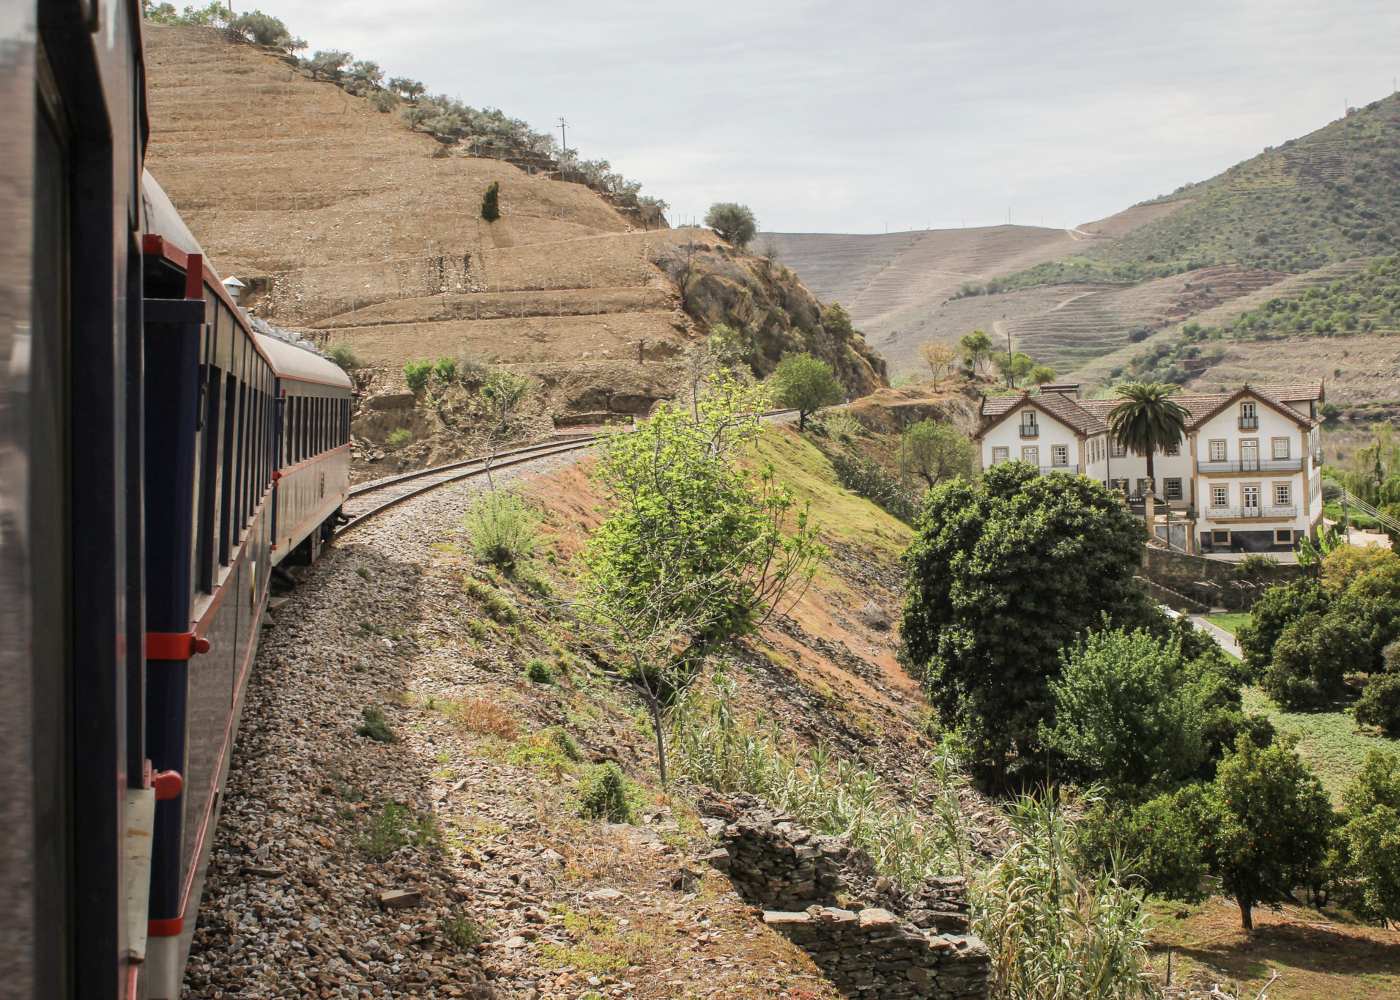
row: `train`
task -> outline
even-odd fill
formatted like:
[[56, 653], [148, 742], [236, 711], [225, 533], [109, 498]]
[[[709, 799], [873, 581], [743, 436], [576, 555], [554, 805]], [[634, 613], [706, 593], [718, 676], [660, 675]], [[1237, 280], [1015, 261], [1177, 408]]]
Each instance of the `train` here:
[[349, 489], [352, 380], [313, 350], [255, 331], [160, 186], [143, 168], [148, 133], [138, 0], [26, 0], [0, 17], [0, 69], [5, 167], [0, 216], [11, 222], [12, 243], [0, 258], [0, 754], [10, 778], [0, 802], [0, 958], [7, 966], [8, 995], [46, 999], [169, 1000], [178, 997], [243, 701], [274, 576], [288, 563], [314, 561], [332, 534]]

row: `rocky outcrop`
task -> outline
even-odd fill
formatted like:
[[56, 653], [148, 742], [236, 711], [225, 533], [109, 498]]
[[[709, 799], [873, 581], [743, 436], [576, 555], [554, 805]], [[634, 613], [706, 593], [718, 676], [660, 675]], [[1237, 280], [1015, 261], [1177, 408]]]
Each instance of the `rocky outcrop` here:
[[903, 891], [888, 879], [876, 875], [870, 857], [841, 838], [818, 835], [749, 796], [708, 799], [704, 806], [724, 845], [710, 860], [726, 873], [747, 902], [764, 909], [763, 921], [807, 951], [832, 982], [849, 996], [877, 1000], [932, 997], [936, 1000], [980, 1000], [988, 995], [989, 958], [983, 943], [969, 932], [969, 911], [964, 880], [954, 877], [933, 879], [912, 891]]
[[688, 241], [661, 246], [655, 260], [676, 284], [685, 312], [709, 329], [724, 323], [741, 335], [746, 359], [760, 376], [770, 373], [785, 353], [808, 352], [830, 363], [851, 396], [863, 396], [886, 384], [886, 362], [851, 325], [849, 317], [837, 303], [824, 307], [793, 271], [769, 259], [740, 253], [709, 235], [696, 235]]

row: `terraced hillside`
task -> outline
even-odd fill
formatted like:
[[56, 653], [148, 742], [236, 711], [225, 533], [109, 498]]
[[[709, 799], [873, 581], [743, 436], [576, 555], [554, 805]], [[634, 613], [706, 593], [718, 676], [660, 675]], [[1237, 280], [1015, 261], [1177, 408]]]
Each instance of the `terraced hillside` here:
[[[260, 316], [354, 351], [373, 394], [402, 396], [404, 361], [440, 357], [500, 362], [537, 377], [543, 387], [542, 416], [587, 416], [625, 399], [625, 412], [643, 411], [658, 397], [673, 395], [685, 381], [680, 356], [705, 328], [682, 310], [675, 283], [664, 268], [680, 246], [695, 244], [696, 269], [720, 258], [713, 233], [640, 228], [587, 186], [534, 174], [504, 161], [469, 156], [407, 126], [403, 119], [250, 45], [235, 44], [213, 29], [145, 25], [153, 136], [147, 161], [222, 274], [237, 276], [249, 287], [245, 302]], [[830, 353], [854, 393], [879, 385], [882, 364], [855, 335], [841, 336], [785, 313], [767, 319], [792, 347]], [[785, 275], [779, 297], [817, 318], [820, 308], [794, 276]], [[394, 424], [424, 431], [431, 422], [405, 417], [356, 425], [370, 438]], [[483, 193], [499, 183], [501, 218], [489, 224], [480, 218]]]

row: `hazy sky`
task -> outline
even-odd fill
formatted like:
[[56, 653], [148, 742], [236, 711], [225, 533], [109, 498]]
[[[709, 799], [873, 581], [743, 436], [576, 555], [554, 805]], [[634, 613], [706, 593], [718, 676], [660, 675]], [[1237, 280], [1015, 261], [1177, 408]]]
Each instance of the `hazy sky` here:
[[256, 0], [316, 48], [343, 48], [476, 106], [496, 106], [542, 130], [567, 116], [569, 144], [587, 158], [603, 158], [672, 205], [671, 221], [686, 221], [719, 199], [747, 202], [769, 231], [874, 232], [1006, 222], [1063, 226], [1089, 221], [1201, 178], [1340, 116], [1346, 104], [1361, 105], [1389, 93], [1400, 68], [1400, 3], [1395, 0], [1081, 0], [1077, 2], [857, 2], [609, 0], [485, 3], [474, 0]]

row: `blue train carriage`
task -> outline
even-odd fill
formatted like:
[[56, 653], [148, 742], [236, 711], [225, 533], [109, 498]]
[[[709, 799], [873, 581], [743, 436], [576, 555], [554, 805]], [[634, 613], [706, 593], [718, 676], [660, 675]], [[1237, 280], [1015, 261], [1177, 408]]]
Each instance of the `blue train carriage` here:
[[156, 182], [147, 175], [144, 187], [145, 371], [148, 384], [146, 434], [148, 460], [145, 483], [147, 518], [147, 745], [157, 796], [146, 953], [146, 995], [151, 998], [178, 998], [248, 676], [254, 657], [274, 565], [294, 555], [308, 561], [317, 555], [348, 492], [350, 379], [337, 367], [309, 350], [254, 332]]
[[127, 918], [129, 890], [144, 895], [140, 863], [127, 864], [124, 832], [151, 807], [143, 743], [142, 419], [139, 179], [147, 131], [139, 6], [136, 0], [9, 0], [0, 13], [0, 215], [9, 239], [0, 260], [0, 762], [6, 785], [0, 804], [0, 952], [5, 996], [55, 1000], [133, 996], [140, 973], [140, 936]]

